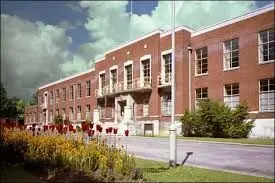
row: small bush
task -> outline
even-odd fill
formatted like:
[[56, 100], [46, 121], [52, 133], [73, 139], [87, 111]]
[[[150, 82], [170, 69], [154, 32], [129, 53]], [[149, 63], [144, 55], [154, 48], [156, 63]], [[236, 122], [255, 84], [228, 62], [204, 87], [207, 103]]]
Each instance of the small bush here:
[[186, 110], [184, 115], [181, 119], [182, 125], [182, 131], [184, 136], [195, 137], [206, 137], [229, 138], [246, 138], [253, 127], [254, 120], [248, 122], [248, 108], [246, 102], [239, 105], [233, 110], [232, 110], [224, 104], [221, 104], [215, 101], [211, 101], [208, 99], [199, 101], [199, 107], [197, 110], [190, 112]]

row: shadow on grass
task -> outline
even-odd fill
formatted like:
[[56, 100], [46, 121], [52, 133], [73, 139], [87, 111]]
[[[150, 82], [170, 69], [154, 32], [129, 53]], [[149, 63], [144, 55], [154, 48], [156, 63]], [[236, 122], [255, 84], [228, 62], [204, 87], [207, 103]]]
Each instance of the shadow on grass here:
[[150, 173], [159, 173], [164, 172], [170, 169], [168, 168], [170, 167], [161, 167], [157, 168], [145, 168], [141, 169], [145, 172]]

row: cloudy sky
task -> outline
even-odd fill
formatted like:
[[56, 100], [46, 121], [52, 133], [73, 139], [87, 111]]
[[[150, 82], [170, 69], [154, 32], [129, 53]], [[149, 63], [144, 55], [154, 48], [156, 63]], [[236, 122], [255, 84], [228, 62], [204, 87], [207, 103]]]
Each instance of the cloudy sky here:
[[[123, 42], [154, 30], [160, 28], [165, 30], [169, 29], [171, 21], [170, 2], [166, 1], [133, 1], [132, 6], [133, 14], [131, 19], [129, 18], [131, 6], [129, 1], [45, 1], [38, 1], [34, 2], [26, 1], [1, 1], [1, 79], [10, 96], [17, 96], [28, 100], [38, 87], [44, 84], [87, 69], [93, 66], [94, 60], [104, 55], [105, 51]], [[271, 1], [176, 1], [176, 25], [185, 25], [196, 30], [212, 24], [232, 18], [272, 3]]]

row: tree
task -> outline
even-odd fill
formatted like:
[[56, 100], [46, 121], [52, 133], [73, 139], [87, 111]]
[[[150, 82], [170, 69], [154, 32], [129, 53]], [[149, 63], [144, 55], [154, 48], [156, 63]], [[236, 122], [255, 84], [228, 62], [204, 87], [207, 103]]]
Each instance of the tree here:
[[5, 116], [5, 111], [8, 99], [7, 97], [7, 93], [4, 87], [3, 88], [3, 84], [1, 81], [0, 90], [0, 105], [1, 103], [0, 112], [0, 118], [4, 118]]
[[33, 94], [31, 99], [30, 102], [30, 106], [37, 105], [38, 103], [38, 97], [37, 92]]
[[17, 114], [17, 118], [20, 120], [23, 120], [24, 118], [24, 112], [25, 104], [23, 100], [21, 99], [19, 99], [16, 103]]

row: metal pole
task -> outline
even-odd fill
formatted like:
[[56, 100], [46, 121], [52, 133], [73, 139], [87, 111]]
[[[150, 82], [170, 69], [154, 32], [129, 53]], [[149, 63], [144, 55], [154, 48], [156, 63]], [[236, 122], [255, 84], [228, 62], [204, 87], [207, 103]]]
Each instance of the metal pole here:
[[172, 63], [171, 61], [172, 66], [171, 91], [172, 104], [171, 115], [171, 124], [169, 128], [169, 137], [170, 149], [170, 153], [169, 166], [174, 167], [178, 166], [177, 165], [177, 151], [176, 144], [176, 128], [174, 116], [175, 116], [175, 1], [173, 0], [171, 4], [172, 6], [172, 26], [171, 30], [172, 40], [172, 55], [171, 53], [172, 59]]

